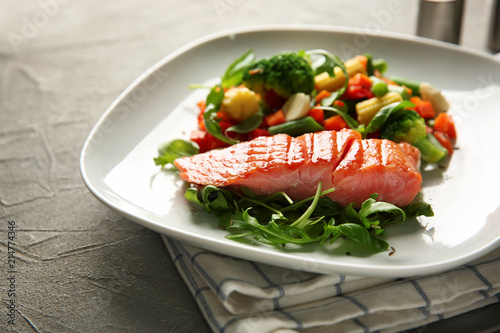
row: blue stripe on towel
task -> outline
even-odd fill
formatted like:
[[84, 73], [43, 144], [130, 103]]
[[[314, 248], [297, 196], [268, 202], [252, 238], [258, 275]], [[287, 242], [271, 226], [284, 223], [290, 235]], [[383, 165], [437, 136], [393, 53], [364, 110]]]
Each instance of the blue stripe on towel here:
[[362, 323], [358, 318], [356, 318], [352, 319], [353, 322], [362, 328], [363, 328], [363, 332], [369, 332], [369, 328]]
[[[206, 315], [207, 320], [211, 322], [217, 330], [221, 330], [222, 326], [220, 324], [216, 319], [214, 315], [211, 311], [210, 307], [207, 302], [207, 301], [201, 291], [198, 291], [201, 289], [196, 282], [183, 259], [179, 257], [178, 264], [195, 293], [199, 294], [198, 300]], [[178, 246], [180, 243], [172, 240], [168, 238], [167, 240], [174, 254], [175, 259], [180, 255]]]
[[[192, 264], [196, 267], [197, 271], [204, 277], [206, 278], [207, 283], [209, 283], [216, 292], [219, 298], [223, 300], [227, 300], [229, 296], [224, 293], [222, 288], [225, 282], [234, 281], [244, 282], [255, 286], [264, 289], [274, 288], [278, 288], [281, 298], [284, 294], [282, 287], [276, 284], [271, 284], [268, 286], [261, 286], [251, 281], [239, 279], [230, 278], [222, 280], [218, 285], [210, 276], [201, 266], [197, 261], [197, 257], [204, 255], [210, 255], [222, 257], [226, 257], [229, 259], [241, 261], [248, 262], [247, 260], [238, 258], [230, 257], [226, 255], [218, 253], [201, 250], [192, 255], [179, 241], [178, 245]], [[316, 274], [300, 281], [301, 282], [306, 282], [322, 276], [322, 274]], [[273, 300], [274, 305], [279, 307], [277, 300]], [[269, 279], [263, 279], [268, 283], [270, 283]], [[261, 271], [263, 273], [258, 273], [264, 278], [263, 274], [266, 275]], [[297, 282], [295, 282], [285, 283], [288, 284], [293, 284]]]
[[173, 258], [173, 262], [175, 263], [184, 256], [182, 253], [180, 253]]
[[[415, 288], [418, 293], [422, 298], [425, 301], [426, 305], [425, 307], [419, 307], [418, 309], [424, 314], [426, 318], [430, 317], [431, 315], [428, 309], [428, 308], [431, 304], [431, 302], [428, 296], [420, 286], [417, 282], [416, 280], [409, 280], [410, 284]], [[442, 314], [437, 314], [438, 320], [443, 320], [444, 318]]]
[[195, 299], [205, 291], [207, 291], [212, 290], [207, 286], [203, 286], [205, 287], [202, 287], [195, 291], [195, 293], [193, 295]]
[[342, 287], [341, 285], [345, 282], [345, 278], [346, 278], [344, 275], [340, 275], [340, 277], [339, 282], [334, 285], [336, 290], [336, 295], [339, 296], [343, 294]]
[[354, 297], [347, 295], [342, 295], [340, 296], [346, 299], [347, 299], [357, 306], [362, 310], [364, 314], [368, 314], [369, 313], [369, 309], [364, 305], [357, 299]]
[[471, 265], [465, 265], [465, 267], [466, 267], [472, 271], [475, 275], [480, 280], [487, 286], [488, 290], [490, 290], [494, 287], [492, 285], [485, 276], [481, 274], [475, 266]]
[[[222, 290], [223, 283], [232, 280], [238, 280], [236, 279], [230, 279], [224, 280], [218, 285], [201, 266], [196, 260], [197, 257], [203, 254], [213, 255], [211, 252], [199, 251], [192, 255], [189, 252], [186, 248], [182, 246], [182, 243], [177, 243], [178, 248], [182, 250], [187, 258], [200, 274], [204, 277], [206, 282], [213, 286], [220, 298], [228, 299], [228, 297]], [[302, 328], [303, 324], [287, 312], [281, 310], [278, 299], [284, 296], [284, 291], [281, 285], [273, 283], [255, 262], [249, 261], [248, 262], [269, 286], [263, 288], [275, 288], [279, 291], [279, 296], [274, 298], [273, 299], [274, 308], [282, 313], [286, 317], [295, 322], [298, 328]], [[222, 328], [219, 324], [217, 328], [220, 332], [224, 332], [228, 326], [237, 321], [244, 318], [236, 317], [227, 322]], [[195, 289], [195, 294], [200, 295], [204, 290]], [[242, 281], [253, 284], [249, 281], [242, 280]], [[321, 275], [317, 274], [314, 278]]]
[[283, 297], [284, 295], [284, 291], [281, 285], [273, 283], [254, 261], [249, 261], [249, 263], [260, 276], [268, 283], [270, 287], [274, 287], [278, 290], [279, 294], [279, 296], [273, 298], [274, 310], [278, 310], [282, 308], [280, 307], [279, 302], [279, 298]]
[[[429, 312], [427, 307], [419, 307], [418, 309], [423, 313], [426, 318], [430, 317], [431, 316], [430, 312]], [[442, 315], [441, 313], [436, 315], [438, 319], [438, 320], [442, 320], [444, 319], [443, 314]]]
[[428, 310], [427, 307], [418, 307], [419, 310], [423, 313], [426, 318], [430, 317], [431, 315]]
[[487, 292], [483, 290], [479, 290], [479, 293], [484, 297], [482, 298], [487, 299], [489, 296]]
[[183, 243], [178, 242], [177, 244], [179, 249], [183, 252], [190, 261], [193, 266], [195, 267], [199, 274], [203, 276], [206, 282], [213, 287], [217, 294], [220, 298], [227, 299], [228, 296], [224, 294], [223, 290], [219, 286], [205, 270], [201, 266], [196, 260], [196, 257], [202, 254], [207, 254], [211, 255], [211, 252], [203, 251], [199, 251], [192, 255], [189, 252], [182, 244]]
[[230, 326], [234, 323], [245, 318], [239, 317], [233, 317], [225, 323], [225, 325], [221, 328], [219, 330], [220, 333], [224, 333], [227, 329]]
[[303, 326], [302, 322], [295, 318], [289, 313], [282, 310], [280, 305], [279, 302], [279, 298], [283, 297], [285, 295], [283, 287], [281, 285], [273, 283], [270, 279], [258, 265], [258, 264], [250, 260], [250, 264], [254, 269], [269, 285], [274, 287], [278, 290], [279, 294], [279, 296], [278, 297], [274, 297], [273, 300], [274, 310], [278, 310], [291, 320], [293, 320], [296, 324], [298, 328], [302, 328]]
[[301, 321], [295, 318], [289, 313], [285, 311], [281, 310], [280, 311], [284, 316], [293, 321], [296, 323], [296, 327], [295, 328], [299, 329], [303, 328], [303, 325]]
[[428, 306], [431, 304], [429, 297], [427, 295], [420, 286], [415, 280], [409, 280], [410, 284], [414, 285], [413, 286], [425, 302], [427, 307]]

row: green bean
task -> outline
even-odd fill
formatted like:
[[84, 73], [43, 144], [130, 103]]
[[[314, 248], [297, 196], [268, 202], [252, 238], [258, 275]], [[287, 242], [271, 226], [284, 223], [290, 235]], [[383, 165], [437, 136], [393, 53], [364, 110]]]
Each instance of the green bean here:
[[[405, 100], [409, 100], [411, 96], [410, 95], [407, 88], [400, 86], [399, 86], [391, 84], [387, 85], [388, 92], [395, 92], [401, 95], [404, 101]], [[372, 87], [376, 85], [380, 83], [386, 83], [380, 79], [379, 78], [374, 76], [369, 76], [372, 81]], [[373, 88], [372, 88], [372, 92], [373, 92]]]
[[399, 94], [403, 97], [403, 100], [409, 100], [411, 96], [410, 95], [407, 88], [403, 87], [404, 86], [388, 85], [388, 90], [391, 92], [395, 92]]
[[390, 80], [400, 85], [405, 86], [410, 89], [412, 90], [412, 95], [417, 96], [421, 95], [420, 94], [420, 86], [421, 82], [417, 80], [410, 79], [398, 76], [392, 76], [391, 75]]
[[376, 59], [372, 61], [372, 65], [374, 70], [376, 69], [377, 70], [382, 74], [383, 74], [387, 71], [388, 67], [388, 66], [387, 62], [383, 59]]
[[367, 63], [366, 67], [367, 73], [369, 76], [372, 76], [374, 73], [373, 58], [371, 54], [367, 53], [365, 54], [364, 54], [367, 59]]
[[286, 123], [281, 124], [270, 127], [268, 130], [271, 135], [276, 135], [274, 134], [282, 133], [287, 134], [291, 136], [298, 136], [306, 133], [319, 131], [325, 129], [311, 117], [308, 116], [303, 118], [286, 122]]

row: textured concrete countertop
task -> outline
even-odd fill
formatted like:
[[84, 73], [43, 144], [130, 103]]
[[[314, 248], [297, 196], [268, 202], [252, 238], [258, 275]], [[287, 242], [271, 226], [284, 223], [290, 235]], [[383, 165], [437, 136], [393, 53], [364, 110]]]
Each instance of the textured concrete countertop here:
[[[376, 14], [388, 6], [386, 1], [296, 1], [292, 7], [289, 1], [240, 1], [233, 0], [193, 1], [148, 1], [126, 0], [114, 4], [103, 1], [42, 0], [34, 2], [1, 0], [0, 21], [0, 251], [2, 266], [7, 260], [9, 221], [15, 221], [16, 279], [16, 326], [7, 325], [7, 266], [1, 267], [1, 306], [0, 331], [37, 332], [205, 332], [209, 329], [189, 291], [176, 270], [159, 235], [113, 213], [94, 198], [84, 186], [79, 173], [79, 155], [84, 141], [97, 120], [119, 94], [138, 76], [163, 57], [189, 42], [209, 33], [236, 27], [270, 23], [301, 23], [364, 28], [367, 21], [377, 20]], [[493, 305], [456, 318], [421, 328], [418, 332], [459, 331], [476, 331], [499, 328], [499, 305]], [[462, 45], [486, 52], [486, 33], [488, 25], [488, 1], [476, 1], [466, 7]], [[380, 23], [381, 30], [415, 34], [418, 1], [397, 1], [402, 13]]]

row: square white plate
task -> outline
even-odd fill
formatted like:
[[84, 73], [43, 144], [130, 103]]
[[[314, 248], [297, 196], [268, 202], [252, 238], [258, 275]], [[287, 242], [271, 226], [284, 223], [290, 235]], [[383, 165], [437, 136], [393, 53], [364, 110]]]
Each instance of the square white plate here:
[[[401, 277], [425, 274], [446, 270], [479, 257], [500, 245], [500, 163], [498, 139], [500, 119], [500, 62], [490, 56], [455, 46], [414, 37], [389, 34], [368, 35], [360, 32], [311, 26], [301, 27], [277, 26], [235, 30], [207, 37], [190, 44], [165, 58], [131, 84], [107, 110], [89, 135], [81, 155], [81, 174], [89, 190], [104, 204], [129, 219], [158, 232], [216, 252], [288, 268], [315, 272], [392, 277]], [[206, 91], [188, 89], [189, 84], [210, 82], [218, 78], [232, 61], [249, 49], [253, 49], [260, 58], [286, 50], [298, 51], [321, 48], [346, 59], [358, 54], [370, 53], [376, 58], [385, 58], [389, 66], [388, 73], [429, 82], [442, 90], [451, 103], [458, 134], [457, 148], [445, 170], [423, 170], [423, 198], [434, 207], [435, 217], [421, 219], [389, 227], [383, 238], [397, 251], [389, 257], [388, 252], [371, 255], [357, 249], [347, 242], [331, 248], [323, 248], [318, 245], [279, 248], [253, 243], [246, 244], [225, 239], [226, 232], [218, 229], [216, 220], [208, 214], [194, 210], [183, 196], [186, 186], [175, 173], [160, 171], [153, 162], [159, 144], [175, 138], [187, 138], [190, 131], [196, 127], [197, 101], [204, 98]]]

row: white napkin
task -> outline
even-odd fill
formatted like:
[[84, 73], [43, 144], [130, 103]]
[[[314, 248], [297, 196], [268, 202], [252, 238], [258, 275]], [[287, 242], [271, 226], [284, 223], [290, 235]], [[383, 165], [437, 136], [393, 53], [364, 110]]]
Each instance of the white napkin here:
[[288, 332], [296, 330], [303, 332], [365, 332], [369, 331], [394, 332], [422, 326], [500, 301], [500, 248], [474, 262], [440, 274], [402, 279], [373, 278], [339, 275], [326, 275], [292, 270], [235, 258], [197, 248], [169, 238], [163, 238], [177, 268], [191, 291], [208, 323], [214, 332]]

